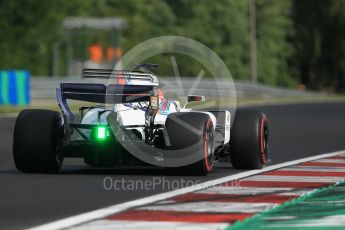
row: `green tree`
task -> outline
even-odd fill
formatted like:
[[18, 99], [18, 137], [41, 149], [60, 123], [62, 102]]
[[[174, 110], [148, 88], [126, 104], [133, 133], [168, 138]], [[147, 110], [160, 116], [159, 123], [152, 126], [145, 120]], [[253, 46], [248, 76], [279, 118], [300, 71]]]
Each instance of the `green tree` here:
[[[51, 75], [51, 65], [53, 46], [66, 35], [61, 27], [63, 20], [68, 16], [103, 17], [111, 17], [118, 16], [126, 19], [129, 26], [122, 33], [121, 46], [125, 52], [144, 40], [163, 35], [177, 35], [189, 37], [203, 43], [215, 51], [226, 63], [235, 79], [250, 79], [249, 19], [248, 0], [220, 0], [216, 1], [202, 0], [130, 0], [76, 0], [66, 1], [52, 0], [48, 1], [36, 0], [0, 0], [0, 64], [2, 69], [29, 69], [33, 75]], [[283, 1], [269, 0], [256, 0], [257, 18], [257, 58], [258, 78], [260, 82], [275, 85], [293, 86], [299, 81], [314, 89], [330, 89], [340, 91], [345, 91], [345, 16], [345, 0], [330, 1], [320, 0], [287, 0]], [[200, 70], [200, 64], [183, 56], [177, 56], [181, 74], [195, 76]], [[172, 75], [169, 53], [161, 58], [154, 58], [148, 61], [156, 61], [162, 64], [160, 74]], [[74, 41], [79, 57], [86, 57], [86, 51], [85, 46], [91, 38], [82, 38], [75, 36]], [[66, 59], [66, 53], [61, 49], [61, 66], [67, 68], [62, 64]], [[102, 40], [107, 38], [104, 34], [96, 32]]]
[[343, 9], [345, 8], [345, 0], [332, 1], [314, 0], [312, 4], [308, 1], [301, 1], [295, 0], [293, 8], [293, 17], [296, 30], [295, 46], [297, 50], [296, 57], [296, 64], [298, 68], [299, 77], [302, 83], [313, 89], [323, 89], [334, 90], [344, 92], [345, 88], [345, 14]]
[[[180, 0], [170, 1], [166, 1], [170, 6], [177, 18], [176, 27], [174, 33], [181, 36], [189, 37], [203, 43], [212, 49], [224, 60], [231, 72], [234, 78], [239, 79], [248, 79], [249, 75], [249, 44], [248, 21], [248, 12], [247, 1], [234, 1], [222, 0], [218, 1], [198, 0]], [[200, 68], [197, 64], [188, 63], [181, 67], [182, 71], [190, 75], [197, 74]]]
[[294, 48], [291, 40], [294, 34], [293, 22], [290, 13], [291, 13], [292, 1], [288, 0], [281, 1], [271, 0], [257, 0], [257, 46], [258, 78], [260, 82], [272, 85], [277, 85], [292, 86], [296, 84], [293, 75], [293, 66], [289, 65], [294, 54]]
[[48, 1], [34, 0], [25, 0], [17, 1], [5, 0], [0, 2], [0, 27], [1, 31], [0, 48], [0, 61], [2, 68], [13, 69], [29, 69], [35, 75], [46, 75], [50, 74], [51, 66], [51, 57], [53, 45], [60, 37], [60, 30], [62, 21], [68, 13], [82, 12], [87, 3], [81, 0], [67, 1], [52, 0]]

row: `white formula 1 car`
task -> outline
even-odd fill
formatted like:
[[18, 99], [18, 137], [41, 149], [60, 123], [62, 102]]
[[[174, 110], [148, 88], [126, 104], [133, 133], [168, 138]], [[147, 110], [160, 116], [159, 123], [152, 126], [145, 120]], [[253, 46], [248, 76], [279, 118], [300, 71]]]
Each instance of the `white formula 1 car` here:
[[[172, 168], [191, 175], [207, 175], [213, 168], [214, 162], [223, 161], [231, 162], [234, 168], [241, 169], [258, 169], [264, 167], [267, 163], [268, 149], [268, 127], [266, 117], [262, 112], [250, 110], [238, 111], [230, 129], [231, 120], [233, 115], [228, 110], [206, 111], [195, 111], [181, 106], [179, 101], [164, 98], [160, 89], [158, 79], [150, 70], [158, 66], [154, 64], [139, 64], [133, 72], [111, 70], [93, 69], [84, 69], [82, 78], [103, 78], [110, 79], [109, 84], [72, 83], [62, 83], [56, 91], [58, 103], [63, 112], [31, 109], [21, 111], [17, 118], [15, 126], [13, 147], [14, 161], [18, 170], [25, 172], [54, 173], [58, 172], [65, 157], [72, 157], [83, 158], [86, 164], [97, 167], [110, 167], [136, 165], [150, 165], [166, 168]], [[80, 108], [80, 115], [73, 114], [70, 110], [67, 99], [99, 103], [95, 105]], [[205, 96], [189, 95], [188, 102], [205, 101]]]

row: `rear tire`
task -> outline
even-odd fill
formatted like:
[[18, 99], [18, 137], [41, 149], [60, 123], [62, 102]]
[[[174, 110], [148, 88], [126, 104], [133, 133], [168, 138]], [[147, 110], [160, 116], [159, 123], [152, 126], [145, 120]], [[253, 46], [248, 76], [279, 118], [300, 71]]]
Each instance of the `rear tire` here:
[[[193, 145], [196, 145], [195, 151], [200, 152], [201, 156], [199, 157], [202, 159], [192, 164], [181, 167], [176, 168], [177, 172], [181, 172], [184, 174], [198, 176], [204, 176], [211, 172], [213, 168], [214, 152], [214, 132], [213, 123], [209, 115], [202, 113], [187, 112], [185, 113], [175, 113], [169, 115], [166, 121], [166, 128], [170, 141], [172, 149], [182, 149], [187, 148]], [[195, 128], [195, 130], [200, 131], [198, 135], [196, 132], [191, 131], [191, 127]], [[187, 123], [189, 127], [188, 127], [182, 123]], [[190, 154], [187, 151], [186, 154]]]
[[14, 162], [17, 169], [23, 172], [32, 173], [57, 173], [61, 167], [63, 160], [63, 156], [57, 150], [57, 148], [61, 134], [62, 129], [61, 122], [61, 118], [58, 112], [46, 110], [30, 110], [21, 111], [16, 120], [14, 131], [13, 148], [13, 152]]
[[260, 169], [267, 165], [267, 161], [269, 148], [268, 143], [268, 126], [266, 117], [264, 113], [258, 111], [250, 110], [245, 110], [243, 111], [237, 111], [231, 130], [230, 151], [230, 155], [233, 167], [236, 169]]

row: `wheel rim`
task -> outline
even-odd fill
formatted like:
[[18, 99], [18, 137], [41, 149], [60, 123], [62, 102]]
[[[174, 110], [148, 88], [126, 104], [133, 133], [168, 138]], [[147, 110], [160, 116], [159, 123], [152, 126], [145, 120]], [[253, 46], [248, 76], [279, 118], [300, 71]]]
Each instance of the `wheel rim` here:
[[213, 135], [211, 123], [213, 121], [209, 120], [207, 123], [206, 127], [206, 131], [204, 134], [204, 153], [205, 165], [206, 169], [208, 172], [212, 170], [213, 166], [214, 151], [213, 150], [213, 141], [214, 137]]
[[267, 123], [267, 119], [265, 115], [263, 115], [261, 120], [260, 133], [261, 152], [260, 154], [261, 158], [261, 162], [264, 166], [265, 165], [267, 164], [268, 146], [268, 135], [269, 135]]

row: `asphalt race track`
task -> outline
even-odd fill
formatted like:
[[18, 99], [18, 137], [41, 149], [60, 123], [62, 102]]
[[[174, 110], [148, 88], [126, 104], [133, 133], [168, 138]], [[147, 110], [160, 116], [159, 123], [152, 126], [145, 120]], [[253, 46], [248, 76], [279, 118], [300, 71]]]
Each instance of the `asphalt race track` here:
[[[12, 141], [14, 118], [0, 118], [0, 229], [14, 229], [31, 227], [73, 215], [103, 207], [167, 191], [167, 184], [162, 183], [153, 189], [126, 190], [104, 189], [104, 178], [109, 177], [113, 180], [157, 180], [166, 181], [181, 180], [181, 176], [174, 176], [163, 170], [153, 169], [114, 169], [110, 170], [96, 169], [83, 165], [82, 160], [72, 159], [67, 159], [60, 173], [56, 175], [30, 174], [24, 174], [16, 171], [12, 158]], [[271, 157], [274, 164], [334, 151], [345, 149], [345, 101], [336, 103], [326, 103], [272, 106], [258, 107], [266, 113], [270, 123], [270, 137]], [[241, 172], [233, 169], [230, 164], [217, 167], [208, 177], [183, 177], [184, 180], [191, 180], [199, 183], [205, 181]]]

